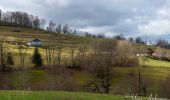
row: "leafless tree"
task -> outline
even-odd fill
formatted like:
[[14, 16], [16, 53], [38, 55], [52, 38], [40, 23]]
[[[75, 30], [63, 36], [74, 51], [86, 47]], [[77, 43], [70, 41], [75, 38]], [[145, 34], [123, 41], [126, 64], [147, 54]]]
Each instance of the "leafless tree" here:
[[14, 72], [17, 77], [17, 81], [16, 85], [19, 87], [21, 88], [19, 89], [26, 89], [27, 77], [28, 79], [27, 75], [27, 71], [26, 64], [25, 65], [27, 56], [28, 47], [24, 46], [22, 42], [22, 36], [20, 32], [20, 36], [18, 40], [19, 41], [18, 44], [18, 51], [19, 57], [20, 67], [15, 70]]
[[38, 29], [40, 28], [40, 19], [37, 17], [36, 16], [33, 22], [33, 28]]
[[49, 22], [48, 28], [47, 26], [47, 31], [52, 32], [54, 32], [55, 29], [54, 29], [56, 25], [52, 20]]
[[0, 62], [1, 70], [4, 71], [5, 71], [6, 65], [6, 63], [5, 62], [8, 50], [7, 45], [6, 47], [5, 43], [0, 43]]
[[2, 12], [1, 8], [0, 11], [0, 21], [1, 23]]
[[75, 43], [72, 43], [70, 49], [70, 56], [71, 66], [69, 67], [73, 67], [73, 68], [77, 66], [76, 63], [76, 58], [75, 60], [76, 54], [76, 48], [77, 50], [76, 45]]
[[47, 46], [46, 46], [45, 50], [46, 54], [46, 61], [48, 66], [51, 66], [55, 64], [54, 60], [55, 61], [56, 47], [56, 45], [52, 44], [54, 43], [51, 43]]
[[83, 44], [82, 44], [78, 46], [78, 51], [76, 57], [76, 58], [78, 65], [82, 67], [82, 66], [87, 65], [85, 63], [87, 62], [85, 62], [87, 59], [87, 54], [88, 50], [87, 45]]
[[62, 33], [62, 26], [63, 25], [59, 24], [56, 29], [56, 32], [60, 34]]
[[46, 20], [42, 18], [40, 21], [40, 28], [43, 29], [44, 29], [46, 22]]
[[132, 45], [129, 43], [125, 41], [122, 42], [122, 41], [118, 43], [116, 51], [116, 55], [115, 64], [118, 66], [122, 67], [123, 65], [123, 67], [134, 66], [138, 65], [138, 58], [137, 58], [134, 50]]
[[69, 34], [69, 25], [67, 24], [63, 26], [63, 33], [65, 34]]
[[28, 48], [20, 44], [18, 47], [19, 54], [20, 60], [20, 65], [21, 69], [25, 71], [26, 69], [25, 62], [27, 55], [27, 50]]
[[62, 38], [60, 34], [59, 34], [58, 38], [59, 36], [58, 40], [58, 44], [57, 53], [57, 58], [56, 56], [58, 64], [60, 67], [62, 60], [62, 49], [63, 51]]
[[116, 41], [111, 40], [108, 40], [104, 41], [96, 42], [94, 46], [94, 54], [91, 55], [91, 60], [93, 60], [93, 61], [90, 66], [92, 68], [90, 72], [94, 75], [95, 78], [91, 81], [90, 82], [88, 85], [92, 85], [95, 84], [95, 89], [99, 92], [110, 93], [111, 86], [111, 82], [113, 78], [113, 74], [112, 70], [113, 64], [112, 64], [114, 56], [116, 44]]

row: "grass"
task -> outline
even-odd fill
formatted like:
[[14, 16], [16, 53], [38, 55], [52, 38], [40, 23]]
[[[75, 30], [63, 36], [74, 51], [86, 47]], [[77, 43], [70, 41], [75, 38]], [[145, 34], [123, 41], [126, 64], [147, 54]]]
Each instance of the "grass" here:
[[164, 68], [165, 67], [170, 68], [170, 62], [162, 61], [152, 59], [148, 58], [147, 57], [145, 64], [146, 66], [155, 67], [159, 67]]
[[[12, 27], [4, 26], [0, 26], [0, 40], [7, 41], [18, 41], [21, 36], [22, 36], [22, 41], [30, 41], [36, 38], [37, 38], [37, 31], [36, 29], [26, 28]], [[91, 41], [91, 39], [87, 37], [83, 37], [70, 35], [63, 35], [65, 34], [61, 35], [62, 41], [61, 46], [62, 44], [63, 49], [62, 50], [62, 57], [65, 61], [65, 58], [68, 58], [70, 51], [70, 47], [73, 42], [77, 44], [78, 45], [85, 44]], [[44, 45], [48, 45], [52, 43], [54, 43], [54, 45], [58, 45], [58, 34], [54, 33], [50, 33], [46, 31], [42, 30], [39, 30], [38, 38], [42, 41]], [[11, 52], [14, 57], [14, 59], [15, 65], [12, 67], [18, 68], [20, 65], [20, 58], [18, 53], [18, 47], [14, 45], [8, 44], [7, 43], [8, 51]], [[26, 63], [27, 67], [33, 67], [33, 64], [31, 64], [31, 57], [33, 53], [34, 48], [28, 48], [27, 51]], [[45, 49], [41, 48], [40, 49], [40, 50], [44, 60], [44, 64], [46, 64], [46, 58]], [[19, 30], [21, 32], [15, 32], [15, 30]], [[65, 63], [64, 61], [63, 63]]]
[[[37, 38], [37, 31], [36, 29], [26, 28], [10, 27], [4, 26], [0, 26], [0, 37], [4, 39], [2, 40], [11, 41], [18, 41], [19, 37], [20, 37], [22, 36], [22, 40], [25, 41], [30, 41], [36, 38]], [[46, 31], [42, 30], [39, 30], [38, 38], [44, 42], [48, 44], [50, 42], [54, 42], [55, 40], [55, 43], [58, 38], [58, 34], [54, 33], [50, 33]], [[62, 35], [61, 37], [63, 41], [63, 43], [75, 42], [75, 41], [79, 43], [88, 43], [90, 40], [90, 38], [78, 36], [74, 36], [70, 35], [71, 36]], [[16, 32], [13, 30], [20, 30], [20, 32]]]
[[[69, 92], [51, 92], [53, 91], [49, 92], [50, 91], [46, 92], [34, 92], [18, 91], [0, 91], [0, 100], [123, 100], [126, 98], [123, 96], [118, 96], [108, 95], [102, 94], [86, 93], [79, 93], [71, 92], [73, 93]], [[132, 100], [130, 99], [125, 99], [128, 100]]]

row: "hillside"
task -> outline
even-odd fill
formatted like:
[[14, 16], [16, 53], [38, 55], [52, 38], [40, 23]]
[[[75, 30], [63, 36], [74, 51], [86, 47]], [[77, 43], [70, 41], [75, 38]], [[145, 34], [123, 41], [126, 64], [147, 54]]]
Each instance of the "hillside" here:
[[[8, 49], [7, 50], [12, 53], [15, 63], [11, 67], [17, 71], [15, 72], [0, 73], [1, 76], [0, 89], [5, 90], [26, 90], [29, 88], [33, 91], [46, 91], [50, 90], [55, 91], [63, 91], [94, 92], [98, 92], [94, 89], [94, 85], [87, 87], [87, 86], [94, 78], [93, 74], [86, 72], [90, 69], [86, 69], [84, 67], [79, 69], [74, 68], [70, 68], [71, 62], [72, 61], [71, 57], [75, 58], [80, 56], [81, 57], [80, 53], [86, 52], [87, 58], [90, 53], [94, 57], [92, 52], [94, 47], [92, 45], [95, 43], [90, 43], [94, 40], [91, 38], [69, 35], [61, 35], [54, 33], [50, 33], [43, 30], [38, 30], [38, 38], [46, 45], [50, 45], [55, 43], [54, 49], [52, 48], [46, 48], [40, 47], [39, 50], [44, 60], [45, 69], [36, 69], [31, 61], [32, 56], [34, 52], [34, 47], [24, 47], [23, 55], [25, 53], [25, 72], [20, 71], [20, 61], [21, 59], [19, 51], [18, 46], [16, 45], [5, 43], [5, 45]], [[113, 79], [110, 83], [111, 85], [111, 89], [110, 93], [117, 95], [124, 95], [127, 93], [132, 93], [138, 91], [138, 80], [139, 70], [140, 68], [140, 73], [143, 84], [147, 86], [147, 97], [150, 93], [157, 94], [158, 92], [158, 96], [162, 96], [161, 92], [164, 87], [165, 82], [169, 81], [170, 67], [170, 62], [152, 59], [145, 56], [145, 62], [141, 61], [141, 58], [134, 57], [134, 54], [140, 52], [138, 53], [145, 52], [149, 48], [156, 50], [157, 48], [153, 46], [141, 45], [143, 44], [130, 43], [126, 41], [115, 41], [123, 44], [122, 49], [126, 51], [123, 55], [130, 52], [130, 58], [133, 54], [133, 58], [137, 58], [137, 62], [143, 65], [127, 66], [122, 67], [118, 66], [112, 66], [111, 70], [110, 70], [113, 75]], [[27, 92], [19, 92], [19, 95], [15, 96], [17, 92], [5, 91], [0, 92], [0, 97], [2, 97], [6, 100], [11, 92], [12, 100], [23, 100], [22, 97], [27, 97], [23, 99], [26, 100], [30, 98], [37, 100], [45, 95], [47, 98], [56, 97], [60, 99], [60, 94], [62, 99], [66, 100], [71, 97], [74, 100], [107, 100], [112, 100], [110, 99], [118, 100], [122, 100], [124, 97], [108, 95], [88, 94], [79, 93], [51, 92], [35, 92], [31, 93]], [[12, 27], [0, 26], [0, 37], [1, 41], [19, 41], [20, 39], [23, 41], [30, 41], [37, 38], [37, 30], [26, 28], [20, 28]], [[62, 40], [62, 51], [60, 54], [62, 58], [61, 65], [49, 65], [47, 57], [54, 55], [58, 57], [59, 50], [57, 46], [61, 46], [58, 42], [59, 36]], [[109, 39], [96, 39], [102, 43], [106, 40], [111, 40]], [[89, 62], [94, 62], [92, 57]], [[105, 47], [105, 44], [97, 47]], [[86, 48], [81, 49], [85, 44]], [[56, 62], [56, 57], [52, 59]], [[83, 64], [88, 68], [88, 65]], [[131, 51], [132, 48], [136, 50]], [[77, 96], [72, 97], [73, 94]], [[115, 44], [110, 44], [113, 46]], [[79, 59], [74, 60], [78, 61]], [[166, 51], [169, 52], [169, 50]], [[83, 60], [89, 60], [85, 59]]]
[[[22, 37], [22, 41], [30, 41], [36, 38], [37, 38], [37, 31], [38, 33], [38, 38], [44, 42], [44, 43], [55, 42], [58, 40], [58, 34], [56, 33], [50, 33], [44, 30], [39, 30], [28, 28], [24, 28], [12, 27], [4, 26], [0, 26], [0, 36], [1, 40], [8, 41], [18, 41], [20, 37], [21, 39]], [[87, 42], [91, 39], [87, 38], [78, 36], [74, 36], [70, 35], [71, 36], [65, 35], [61, 35], [60, 38], [61, 38], [63, 43], [76, 42], [80, 43], [85, 42]]]

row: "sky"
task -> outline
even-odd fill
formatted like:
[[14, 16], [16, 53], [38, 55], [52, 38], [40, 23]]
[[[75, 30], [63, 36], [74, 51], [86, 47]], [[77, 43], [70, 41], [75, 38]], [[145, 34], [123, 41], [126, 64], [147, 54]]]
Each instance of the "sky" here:
[[68, 24], [77, 29], [81, 31], [86, 31], [90, 32], [94, 34], [101, 33], [105, 33], [105, 35], [110, 36], [119, 34], [123, 34], [125, 36], [129, 37], [134, 36], [132, 37], [141, 36], [145, 38], [145, 39], [156, 38], [168, 38], [169, 40], [170, 30], [170, 0], [7, 0], [0, 0], [0, 9], [4, 10], [5, 11], [24, 11], [34, 15], [37, 15], [43, 18], [50, 20], [52, 20], [58, 24]]

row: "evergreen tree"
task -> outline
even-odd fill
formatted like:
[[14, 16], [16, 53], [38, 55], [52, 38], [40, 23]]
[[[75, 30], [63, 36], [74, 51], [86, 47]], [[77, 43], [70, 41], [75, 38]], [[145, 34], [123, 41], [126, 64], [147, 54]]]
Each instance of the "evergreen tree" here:
[[9, 65], [14, 65], [13, 57], [10, 52], [8, 54], [7, 52], [6, 64]]
[[43, 63], [43, 60], [38, 48], [39, 47], [35, 47], [33, 56], [32, 57], [32, 63], [35, 64], [35, 67], [42, 67]]

